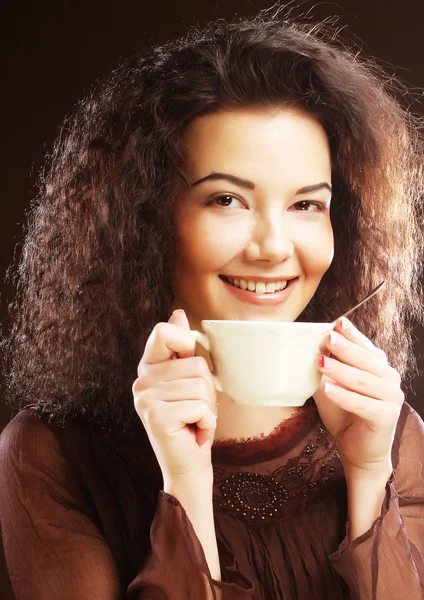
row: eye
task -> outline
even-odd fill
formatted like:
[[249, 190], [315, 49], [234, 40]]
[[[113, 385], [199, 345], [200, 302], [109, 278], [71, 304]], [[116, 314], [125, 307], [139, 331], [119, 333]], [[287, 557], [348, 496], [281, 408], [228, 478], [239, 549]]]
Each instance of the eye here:
[[322, 203], [317, 201], [304, 200], [296, 203], [293, 205], [295, 208], [297, 210], [305, 212], [324, 211], [326, 210], [326, 206]]
[[[241, 200], [229, 194], [222, 194], [211, 199], [208, 205], [214, 204], [220, 207], [225, 208], [229, 207], [230, 208], [239, 208], [244, 206]], [[235, 206], [233, 202], [238, 202], [240, 206]]]

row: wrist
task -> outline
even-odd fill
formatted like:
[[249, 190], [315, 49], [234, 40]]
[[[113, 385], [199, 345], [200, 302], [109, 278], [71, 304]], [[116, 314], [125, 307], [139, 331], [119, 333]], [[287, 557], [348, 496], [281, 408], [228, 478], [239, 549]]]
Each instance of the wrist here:
[[350, 522], [349, 539], [351, 541], [357, 538], [369, 530], [375, 520], [381, 516], [383, 508], [383, 503], [386, 496], [386, 490], [387, 484], [392, 472], [391, 462], [376, 468], [362, 468], [347, 466], [345, 472], [347, 491], [348, 517]]
[[164, 477], [164, 491], [174, 497], [180, 504], [184, 510], [186, 515], [203, 550], [208, 567], [212, 578], [217, 581], [221, 580], [220, 564], [215, 531], [213, 503], [213, 472], [211, 468], [210, 472], [202, 473], [198, 474], [188, 473], [184, 475], [173, 476], [168, 478]]
[[387, 481], [390, 477], [393, 470], [393, 467], [391, 459], [379, 463], [375, 463], [362, 466], [358, 465], [353, 465], [342, 460], [343, 468], [347, 485], [352, 484], [359, 481], [370, 484], [375, 483], [379, 483], [384, 480]]
[[196, 495], [201, 495], [203, 498], [208, 491], [212, 492], [213, 486], [213, 481], [214, 477], [212, 467], [210, 470], [200, 473], [188, 473], [176, 475], [163, 475], [163, 491], [179, 499], [180, 496], [184, 497]]

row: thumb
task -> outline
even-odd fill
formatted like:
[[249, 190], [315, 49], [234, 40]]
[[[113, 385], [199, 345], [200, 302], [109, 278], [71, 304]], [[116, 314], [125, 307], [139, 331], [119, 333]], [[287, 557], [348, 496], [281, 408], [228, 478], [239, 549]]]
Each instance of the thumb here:
[[167, 323], [171, 323], [182, 327], [185, 329], [190, 329], [190, 327], [185, 311], [182, 309], [176, 309], [171, 315]]
[[[172, 324], [177, 325], [187, 330], [190, 330], [190, 326], [185, 311], [182, 309], [176, 309], [171, 315], [167, 322]], [[194, 351], [192, 352], [181, 352], [177, 354], [177, 358], [186, 358], [194, 356]]]

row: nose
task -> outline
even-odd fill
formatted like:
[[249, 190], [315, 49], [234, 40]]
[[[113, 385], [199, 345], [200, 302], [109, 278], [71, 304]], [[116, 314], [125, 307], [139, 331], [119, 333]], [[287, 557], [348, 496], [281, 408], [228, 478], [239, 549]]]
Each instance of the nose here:
[[246, 247], [245, 252], [246, 258], [251, 261], [265, 261], [271, 263], [281, 262], [291, 257], [294, 252], [294, 245], [289, 230], [287, 221], [281, 211], [275, 212], [257, 217], [253, 225], [250, 239]]

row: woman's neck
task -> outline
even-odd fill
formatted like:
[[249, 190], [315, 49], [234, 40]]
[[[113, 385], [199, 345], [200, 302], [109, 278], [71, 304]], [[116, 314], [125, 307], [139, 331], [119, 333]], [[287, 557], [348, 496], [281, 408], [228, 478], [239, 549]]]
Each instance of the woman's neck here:
[[296, 411], [296, 407], [265, 407], [247, 406], [235, 404], [230, 397], [223, 393], [218, 392], [218, 415], [217, 426], [215, 434], [215, 441], [219, 441], [225, 439], [235, 439], [257, 437], [263, 435], [267, 436], [283, 421], [289, 418]]

